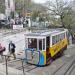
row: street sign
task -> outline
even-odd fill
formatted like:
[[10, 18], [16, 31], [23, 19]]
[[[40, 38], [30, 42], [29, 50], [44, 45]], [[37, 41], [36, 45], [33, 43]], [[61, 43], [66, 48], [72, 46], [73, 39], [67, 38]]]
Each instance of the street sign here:
[[13, 25], [13, 29], [23, 29], [23, 24], [19, 25]]

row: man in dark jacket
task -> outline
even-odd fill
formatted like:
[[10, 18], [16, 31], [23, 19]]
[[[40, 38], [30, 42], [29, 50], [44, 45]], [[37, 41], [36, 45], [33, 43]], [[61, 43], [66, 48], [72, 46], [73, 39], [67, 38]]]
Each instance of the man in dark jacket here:
[[10, 41], [9, 46], [9, 51], [10, 55], [13, 55], [14, 59], [16, 59], [15, 50], [16, 47], [14, 43], [11, 42], [13, 41]]

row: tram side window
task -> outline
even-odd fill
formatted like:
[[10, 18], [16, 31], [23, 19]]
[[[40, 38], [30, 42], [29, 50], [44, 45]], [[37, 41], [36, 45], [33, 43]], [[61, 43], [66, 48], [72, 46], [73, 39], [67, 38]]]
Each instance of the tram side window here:
[[53, 46], [56, 42], [56, 36], [53, 36], [52, 39], [52, 44]]
[[60, 34], [62, 35], [61, 39], [63, 40], [65, 38], [65, 34], [63, 33], [64, 34]]
[[53, 45], [59, 42], [60, 40], [60, 35], [56, 35], [52, 37], [52, 45]]
[[60, 33], [58, 36], [58, 40], [60, 43]]
[[61, 42], [62, 38], [62, 34], [59, 35], [59, 39]]
[[60, 41], [64, 39], [65, 37], [65, 33], [61, 34], [60, 35]]
[[56, 43], [59, 42], [59, 35], [56, 35]]
[[65, 33], [62, 34], [53, 36], [52, 39], [52, 45], [56, 44], [57, 43], [65, 38]]

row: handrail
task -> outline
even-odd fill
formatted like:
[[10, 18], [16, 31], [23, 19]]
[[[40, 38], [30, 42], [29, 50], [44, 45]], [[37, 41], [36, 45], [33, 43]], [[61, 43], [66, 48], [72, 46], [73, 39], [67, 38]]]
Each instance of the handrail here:
[[[23, 63], [25, 59], [26, 58], [17, 58], [16, 60], [12, 61], [11, 61], [8, 63], [14, 62], [21, 61], [23, 70], [23, 75], [25, 75], [24, 67]], [[6, 64], [5, 62], [6, 68], [6, 75], [8, 75], [8, 64], [7, 66], [8, 62], [8, 57], [13, 57], [9, 55], [0, 55], [5, 57], [5, 60]]]

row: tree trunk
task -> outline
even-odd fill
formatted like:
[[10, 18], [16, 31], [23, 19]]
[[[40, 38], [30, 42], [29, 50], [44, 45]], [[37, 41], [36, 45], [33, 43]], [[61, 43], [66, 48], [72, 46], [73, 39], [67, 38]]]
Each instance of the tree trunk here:
[[61, 14], [60, 18], [62, 27], [65, 28], [65, 26], [63, 20], [63, 16]]

